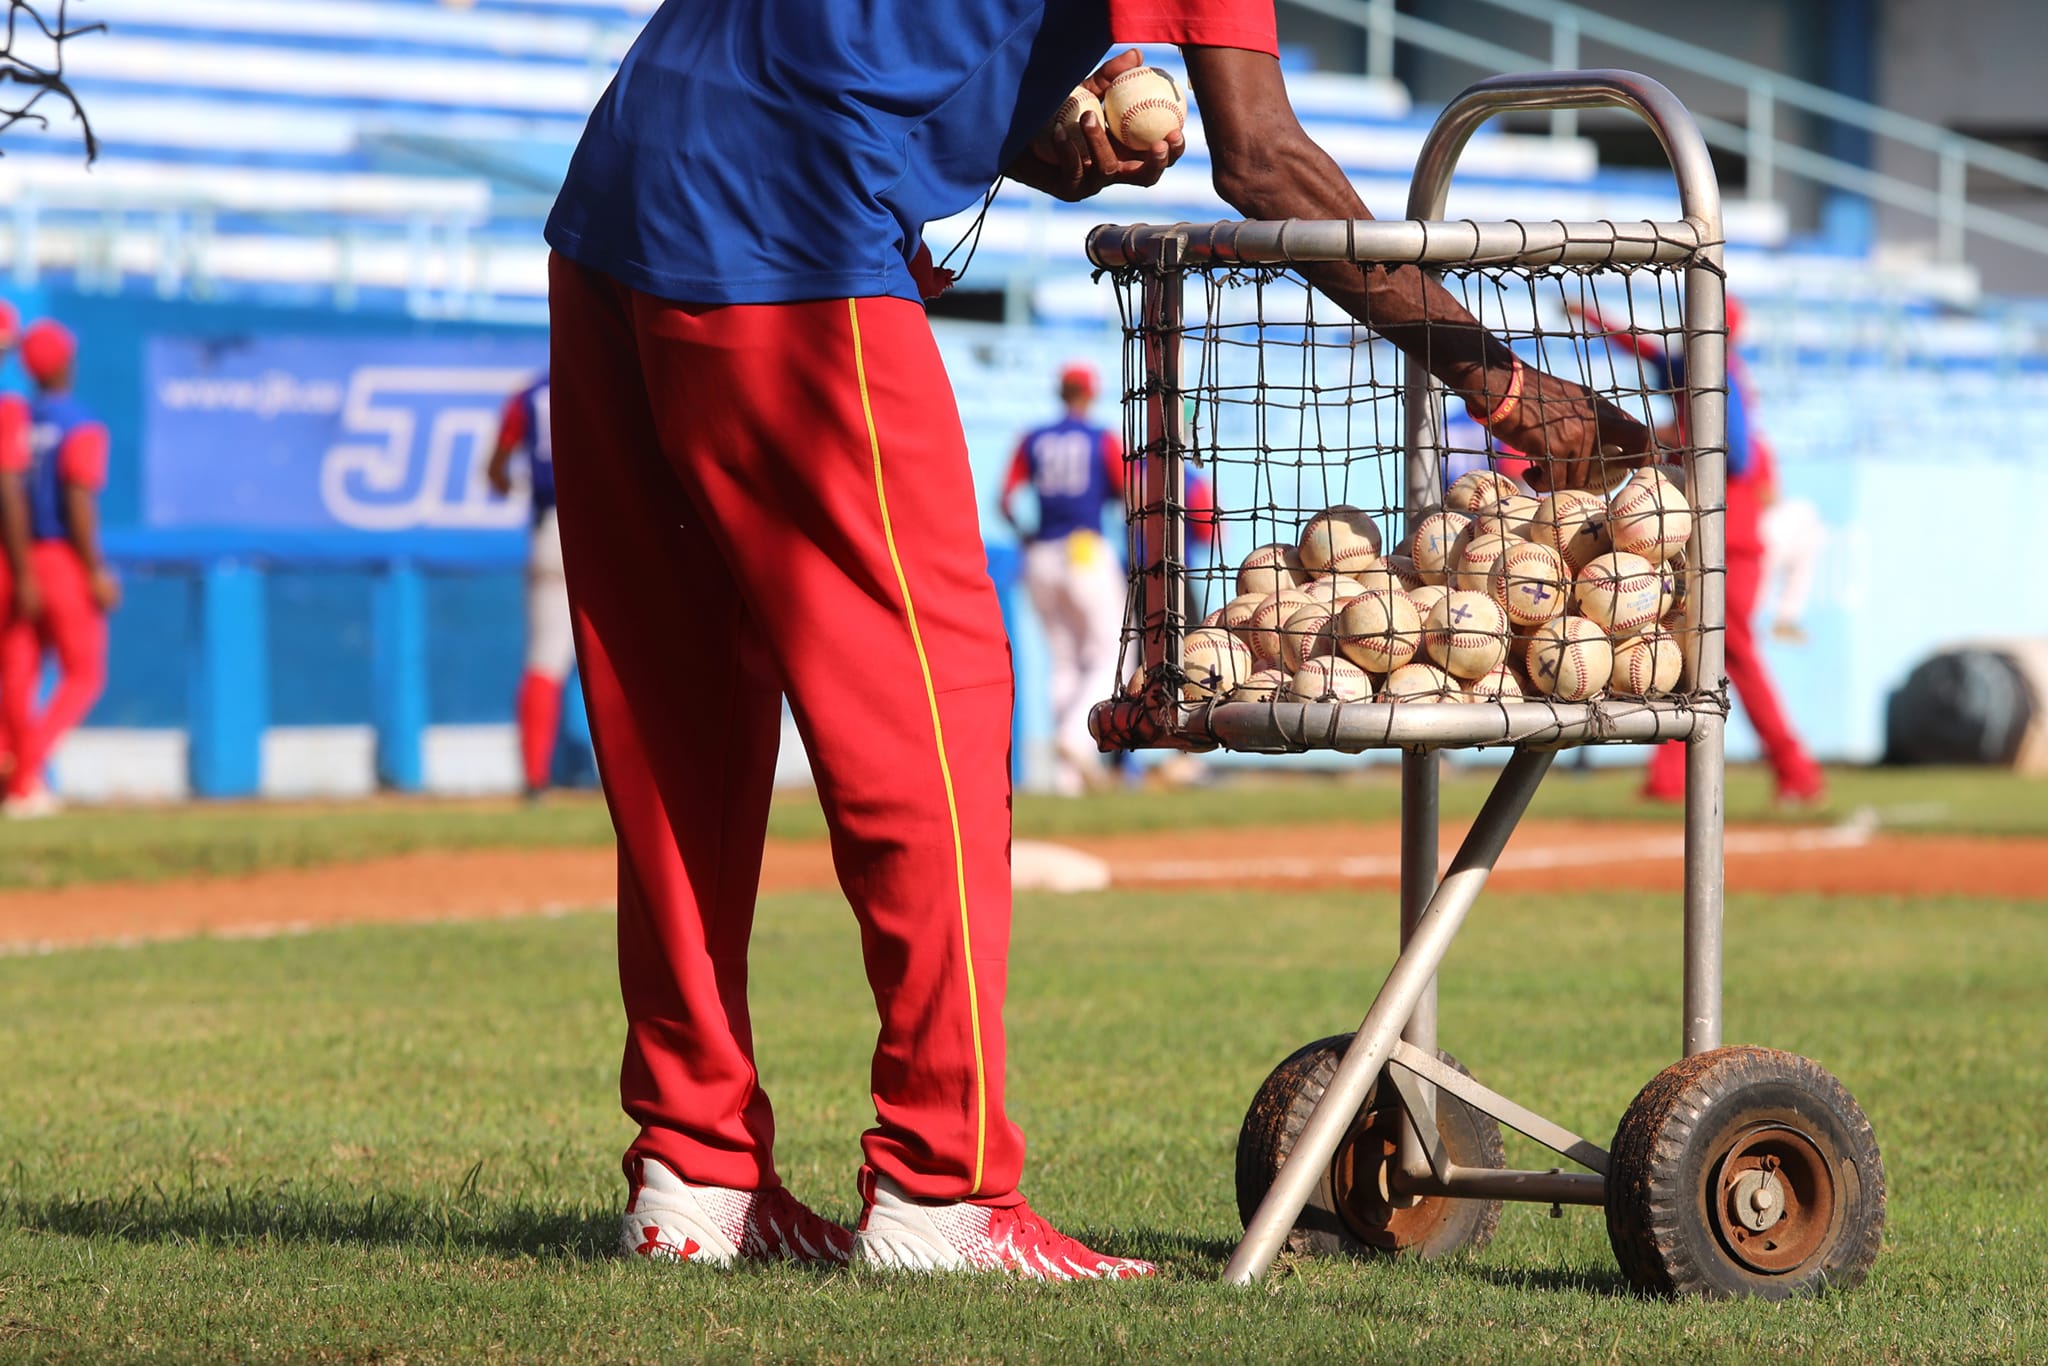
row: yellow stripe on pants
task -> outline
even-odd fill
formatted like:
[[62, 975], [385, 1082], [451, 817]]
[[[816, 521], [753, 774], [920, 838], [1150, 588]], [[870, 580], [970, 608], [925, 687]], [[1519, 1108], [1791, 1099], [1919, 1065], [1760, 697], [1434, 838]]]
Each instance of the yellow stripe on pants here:
[[957, 801], [930, 664], [922, 639], [906, 575], [893, 532], [885, 488], [881, 448], [865, 372], [857, 300], [848, 300], [858, 387], [871, 450], [877, 498], [885, 541], [901, 595], [910, 635], [918, 659], [930, 713], [938, 761], [944, 786], [953, 847], [960, 920], [961, 944], [967, 980], [969, 1012], [975, 1062], [976, 1140], [970, 1196], [980, 1194], [984, 1171], [987, 1123], [986, 1070], [978, 1004], [978, 989], [973, 962], [964, 851]]

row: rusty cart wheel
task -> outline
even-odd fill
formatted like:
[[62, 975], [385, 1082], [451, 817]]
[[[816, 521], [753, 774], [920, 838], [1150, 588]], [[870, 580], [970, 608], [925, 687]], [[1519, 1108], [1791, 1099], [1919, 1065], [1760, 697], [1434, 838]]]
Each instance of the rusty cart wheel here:
[[[1382, 1073], [1287, 1239], [1286, 1250], [1317, 1255], [1440, 1257], [1486, 1245], [1497, 1227], [1503, 1209], [1500, 1201], [1430, 1196], [1405, 1200], [1388, 1195], [1384, 1182], [1406, 1117], [1398, 1095]], [[1303, 1047], [1276, 1067], [1256, 1094], [1239, 1135], [1236, 1166], [1236, 1192], [1240, 1216], [1247, 1226], [1325, 1091], [1352, 1036], [1329, 1037]], [[1507, 1165], [1501, 1132], [1495, 1121], [1441, 1090], [1437, 1093], [1438, 1125], [1450, 1161], [1461, 1166], [1501, 1169]], [[1438, 1054], [1447, 1064], [1465, 1071], [1450, 1054]]]
[[1778, 1299], [1861, 1281], [1878, 1253], [1885, 1219], [1886, 1191], [1881, 1159], [1870, 1124], [1856, 1102], [1832, 1075], [1811, 1060], [1772, 1049], [1731, 1046], [1696, 1055], [1667, 1068], [1646, 1086], [1624, 1114], [1612, 1148], [1605, 1209], [1610, 1240], [1625, 1277], [1639, 1289], [1655, 1294]]

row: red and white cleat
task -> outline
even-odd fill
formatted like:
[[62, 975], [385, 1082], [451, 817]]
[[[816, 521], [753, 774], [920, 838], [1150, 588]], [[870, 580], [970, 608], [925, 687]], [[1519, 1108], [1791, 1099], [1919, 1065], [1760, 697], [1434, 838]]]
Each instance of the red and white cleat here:
[[1156, 1273], [1153, 1263], [1102, 1254], [1059, 1232], [1025, 1203], [1002, 1208], [962, 1202], [926, 1203], [907, 1197], [892, 1182], [865, 1170], [861, 1182], [866, 1205], [853, 1241], [856, 1264], [901, 1271], [997, 1271], [1032, 1280], [1059, 1281], [1144, 1278]]
[[660, 1161], [636, 1157], [628, 1206], [622, 1220], [622, 1249], [627, 1255], [724, 1267], [739, 1261], [787, 1261], [820, 1266], [844, 1266], [852, 1252], [853, 1234], [821, 1218], [782, 1187], [756, 1192], [686, 1183]]

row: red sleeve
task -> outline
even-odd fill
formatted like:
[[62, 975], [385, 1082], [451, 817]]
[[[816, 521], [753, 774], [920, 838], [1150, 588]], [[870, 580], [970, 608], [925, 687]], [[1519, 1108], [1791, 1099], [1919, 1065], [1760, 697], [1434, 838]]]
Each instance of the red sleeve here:
[[91, 422], [77, 427], [68, 435], [58, 453], [57, 469], [60, 479], [67, 483], [81, 486], [96, 494], [104, 489], [107, 478], [109, 451], [109, 434], [103, 423]]
[[28, 406], [20, 397], [13, 395], [0, 395], [0, 473], [22, 474], [28, 469], [30, 450], [30, 416]]
[[1001, 501], [1006, 505], [1016, 491], [1029, 482], [1029, 462], [1027, 444], [1019, 444], [1005, 478], [1001, 497]]
[[1128, 479], [1128, 473], [1125, 467], [1120, 439], [1114, 433], [1104, 432], [1101, 441], [1104, 466], [1110, 488], [1121, 493]]
[[526, 396], [523, 392], [511, 398], [503, 411], [496, 449], [500, 451], [514, 450], [526, 444], [528, 437], [528, 425]]
[[1156, 44], [1236, 48], [1278, 57], [1277, 26], [1274, 0], [1108, 0], [1112, 40], [1115, 45]]
[[1602, 339], [1631, 354], [1658, 361], [1664, 358], [1664, 349], [1648, 336], [1619, 329], [1594, 311], [1588, 308], [1583, 315], [1591, 335]]
[[1213, 494], [1209, 481], [1191, 470], [1185, 492], [1186, 514], [1186, 529], [1193, 544], [1211, 549], [1217, 541], [1217, 521]]

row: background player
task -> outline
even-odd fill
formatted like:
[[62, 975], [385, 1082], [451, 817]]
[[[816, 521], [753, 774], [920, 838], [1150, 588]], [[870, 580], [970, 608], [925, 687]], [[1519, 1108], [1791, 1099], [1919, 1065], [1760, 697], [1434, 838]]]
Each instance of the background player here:
[[[1077, 82], [1099, 93], [1142, 58], [1133, 50], [1088, 74], [1111, 41], [1180, 44], [1204, 118], [1216, 189], [1248, 217], [1368, 217], [1344, 172], [1304, 135], [1285, 97], [1272, 0], [968, 0], [943, 15], [908, 0], [667, 0], [650, 19], [591, 117], [548, 225], [562, 537], [593, 734], [620, 849], [619, 960], [629, 1029], [621, 1096], [640, 1130], [627, 1154], [626, 1249], [689, 1260], [862, 1258], [881, 1267], [987, 1269], [1058, 1279], [1148, 1275], [1149, 1264], [1096, 1253], [1060, 1233], [1018, 1194], [1025, 1145], [1005, 1114], [1003, 1013], [1010, 914], [1010, 655], [981, 542], [963, 432], [916, 283], [924, 225], [971, 207], [1002, 175], [1071, 200], [1116, 183], [1153, 184], [1183, 148], [1178, 133], [1147, 149], [1117, 148], [1093, 113], [1073, 135], [1049, 122]], [[782, 1187], [773, 1162], [773, 1119], [754, 1062], [746, 992], [748, 947], [784, 692], [806, 741], [880, 1017], [857, 1242], [818, 1219]], [[1650, 434], [1579, 387], [1528, 368], [1419, 269], [1311, 268], [1312, 283], [1429, 366], [1557, 485], [1587, 483], [1608, 445], [1641, 453]]]
[[[1122, 446], [1117, 436], [1087, 416], [1099, 389], [1095, 372], [1084, 364], [1070, 364], [1060, 373], [1058, 391], [1066, 416], [1024, 435], [1015, 454], [1000, 498], [1000, 511], [1025, 545], [1024, 580], [1047, 641], [1057, 763], [1056, 791], [1073, 796], [1102, 783], [1106, 772], [1086, 726], [1090, 707], [1110, 690], [1119, 647], [1126, 585], [1120, 555], [1103, 532], [1105, 513], [1113, 505], [1121, 512], [1125, 479]], [[1013, 500], [1027, 485], [1035, 495], [1038, 509], [1035, 527], [1027, 533], [1018, 520]]]
[[[18, 818], [52, 814], [59, 803], [43, 784], [42, 769], [63, 734], [87, 715], [106, 685], [108, 639], [106, 614], [119, 605], [119, 585], [100, 554], [97, 497], [106, 482], [109, 447], [108, 430], [71, 393], [76, 361], [76, 339], [61, 324], [45, 319], [31, 326], [22, 339], [21, 359], [35, 386], [28, 466], [24, 479], [32, 542], [30, 559], [36, 590], [35, 612], [13, 623], [0, 645], [0, 694], [16, 744], [16, 763], [8, 785], [7, 815]], [[40, 712], [33, 706], [44, 652], [54, 653], [60, 672], [59, 682]]]
[[524, 786], [529, 799], [536, 798], [548, 787], [560, 724], [563, 687], [576, 659], [556, 507], [548, 377], [545, 372], [508, 402], [486, 477], [499, 497], [512, 492], [512, 459], [523, 455], [528, 465], [532, 520], [526, 583], [527, 653], [517, 703]]
[[[31, 561], [30, 517], [24, 477], [28, 469], [31, 422], [28, 402], [18, 394], [0, 391], [0, 642], [4, 642], [13, 621], [34, 619], [41, 611]], [[16, 763], [15, 740], [5, 706], [0, 706], [0, 803], [5, 801], [6, 788]], [[0, 361], [19, 343], [19, 315], [12, 305], [0, 299]]]
[[[1769, 674], [1754, 625], [1764, 566], [1763, 510], [1775, 496], [1775, 460], [1754, 421], [1754, 404], [1746, 372], [1733, 344], [1743, 321], [1740, 304], [1732, 296], [1726, 300], [1728, 393], [1726, 398], [1727, 466], [1725, 534], [1726, 572], [1725, 667], [1731, 684], [1760, 741], [1774, 778], [1776, 799], [1784, 805], [1815, 805], [1825, 797], [1825, 776], [1797, 736]], [[1685, 384], [1684, 360], [1648, 337], [1613, 328], [1593, 312], [1572, 309], [1609, 342], [1643, 361], [1655, 387], [1676, 391]], [[1652, 751], [1642, 794], [1653, 801], [1679, 802], [1684, 800], [1686, 747], [1683, 741], [1669, 741]], [[1666, 440], [1673, 445], [1686, 444], [1682, 411], [1673, 421]]]

